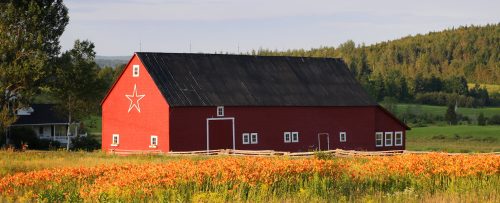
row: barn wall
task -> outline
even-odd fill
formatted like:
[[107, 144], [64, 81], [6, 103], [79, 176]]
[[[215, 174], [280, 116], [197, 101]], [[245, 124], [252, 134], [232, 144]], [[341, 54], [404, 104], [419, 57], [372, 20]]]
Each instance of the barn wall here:
[[375, 123], [376, 127], [375, 128], [376, 132], [391, 132], [395, 133], [397, 131], [402, 131], [403, 133], [403, 146], [385, 146], [385, 142], [383, 147], [376, 147], [381, 149], [382, 150], [398, 150], [405, 149], [406, 145], [406, 132], [405, 127], [400, 124], [399, 121], [392, 117], [386, 112], [381, 109], [382, 107], [375, 109], [376, 115]]
[[[169, 141], [168, 137], [169, 129], [169, 110], [169, 106], [139, 59], [134, 56], [102, 104], [102, 149], [107, 151], [111, 149], [128, 150], [156, 150], [169, 151]], [[136, 85], [138, 95], [146, 95], [139, 101], [140, 113], [135, 107], [128, 112], [131, 102], [125, 95], [132, 95]], [[157, 148], [150, 148], [150, 135], [158, 135], [158, 143]], [[139, 77], [132, 77], [132, 69], [133, 65], [140, 65]], [[119, 134], [119, 146], [111, 146], [112, 138], [112, 134]]]
[[[387, 150], [383, 147], [375, 147], [375, 129], [401, 129], [400, 125], [387, 118], [386, 114], [380, 114], [378, 107], [225, 107], [225, 117], [235, 117], [235, 137], [236, 149], [261, 150], [266, 150], [270, 149], [288, 151], [309, 151], [318, 148], [318, 133], [328, 133], [330, 140], [330, 149], [379, 150]], [[206, 149], [206, 128], [207, 118], [216, 118], [216, 107], [176, 107], [170, 109], [170, 133], [171, 150], [176, 151], [202, 150]], [[242, 144], [242, 133], [258, 133], [258, 144]], [[284, 143], [283, 132], [299, 132], [299, 143]], [[343, 131], [347, 133], [347, 141], [342, 143], [339, 138], [339, 133]], [[224, 143], [220, 143], [215, 139], [210, 139], [210, 143], [214, 143], [218, 146], [225, 146]], [[226, 132], [219, 129], [220, 134], [214, 137], [225, 136]], [[217, 131], [211, 127], [211, 131]], [[385, 122], [389, 122], [386, 127]], [[232, 148], [232, 145], [226, 147]]]

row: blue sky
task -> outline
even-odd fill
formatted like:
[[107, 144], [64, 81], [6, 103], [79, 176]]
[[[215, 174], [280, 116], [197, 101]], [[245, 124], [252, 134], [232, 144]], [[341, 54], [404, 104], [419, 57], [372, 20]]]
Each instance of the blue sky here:
[[71, 48], [75, 39], [87, 39], [95, 42], [97, 54], [106, 56], [129, 55], [140, 50], [140, 43], [143, 51], [174, 52], [189, 52], [191, 43], [191, 52], [200, 52], [211, 53], [223, 51], [232, 53], [245, 52], [254, 49], [265, 48], [281, 50], [299, 48], [307, 49], [322, 46], [337, 46], [341, 43], [351, 39], [358, 43], [371, 44], [415, 34], [441, 30], [462, 25], [496, 23], [500, 22], [500, 1], [476, 0], [422, 0], [414, 1], [392, 0], [381, 0], [377, 1], [363, 0], [340, 1], [334, 0], [305, 0], [301, 1], [289, 0], [168, 0], [66, 0], [65, 3], [69, 10], [70, 22], [61, 38], [61, 44], [64, 50]]

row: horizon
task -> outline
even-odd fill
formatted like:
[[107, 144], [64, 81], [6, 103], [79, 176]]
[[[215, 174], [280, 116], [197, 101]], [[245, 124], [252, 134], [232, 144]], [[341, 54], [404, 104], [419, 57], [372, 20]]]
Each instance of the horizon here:
[[62, 51], [70, 49], [76, 39], [93, 41], [98, 56], [129, 56], [135, 52], [212, 53], [245, 53], [261, 49], [277, 50], [281, 51], [291, 49], [307, 49], [323, 47], [335, 47], [349, 40], [353, 40], [357, 44], [370, 45], [411, 36], [466, 26], [481, 26], [500, 23], [500, 13], [496, 11], [500, 6], [500, 2], [492, 2], [484, 0], [473, 2], [448, 0], [437, 2], [430, 1], [406, 2], [387, 0], [379, 2], [349, 1], [351, 2], [321, 0], [305, 2], [285, 1], [243, 1], [213, 0], [207, 1], [193, 0], [189, 1], [131, 0], [123, 1], [69, 0], [64, 3], [68, 6], [70, 21], [61, 39]]

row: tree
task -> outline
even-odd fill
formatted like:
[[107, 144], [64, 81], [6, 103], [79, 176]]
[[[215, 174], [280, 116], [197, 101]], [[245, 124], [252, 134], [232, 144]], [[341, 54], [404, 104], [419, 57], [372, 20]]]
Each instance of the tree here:
[[481, 112], [478, 117], [477, 119], [478, 123], [479, 126], [483, 126], [486, 125], [486, 120], [487, 120], [482, 112]]
[[68, 22], [67, 9], [61, 0], [46, 0], [42, 1], [30, 0], [7, 0], [0, 4], [0, 116], [0, 127], [6, 132], [7, 128], [16, 120], [15, 110], [23, 106], [27, 106], [35, 95], [46, 82], [47, 74], [52, 66], [50, 66], [59, 53], [60, 49], [59, 42], [59, 38], [62, 34]]
[[456, 125], [458, 123], [456, 111], [455, 113], [455, 106], [453, 105], [448, 105], [448, 106], [445, 116], [445, 120], [451, 125]]
[[[56, 70], [56, 77], [53, 83], [52, 91], [59, 102], [61, 111], [68, 115], [68, 124], [73, 125], [75, 120], [82, 119], [90, 113], [97, 111], [98, 103], [100, 96], [106, 87], [106, 84], [99, 80], [97, 76], [98, 72], [98, 67], [94, 60], [95, 56], [94, 46], [93, 42], [76, 40], [72, 49], [64, 52], [58, 62]], [[69, 141], [70, 129], [68, 126], [67, 135]], [[69, 149], [69, 142], [67, 147]]]

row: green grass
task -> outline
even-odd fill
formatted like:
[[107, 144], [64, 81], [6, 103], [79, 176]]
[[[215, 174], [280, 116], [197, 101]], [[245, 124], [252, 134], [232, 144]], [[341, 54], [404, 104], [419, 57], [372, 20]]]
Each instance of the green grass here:
[[[401, 113], [406, 111], [409, 107], [423, 113], [428, 113], [434, 115], [439, 115], [444, 116], [446, 112], [447, 108], [446, 106], [421, 105], [412, 104], [397, 104], [397, 110], [396, 108], [397, 113]], [[486, 117], [490, 117], [494, 115], [500, 115], [500, 107], [496, 107], [474, 108], [467, 108], [459, 107], [457, 111], [458, 113], [473, 119], [476, 119], [478, 115], [482, 112]]]
[[485, 152], [500, 151], [500, 126], [482, 126], [461, 125], [457, 126], [440, 126], [416, 127], [409, 131], [407, 131], [407, 150], [432, 151], [464, 152]]

